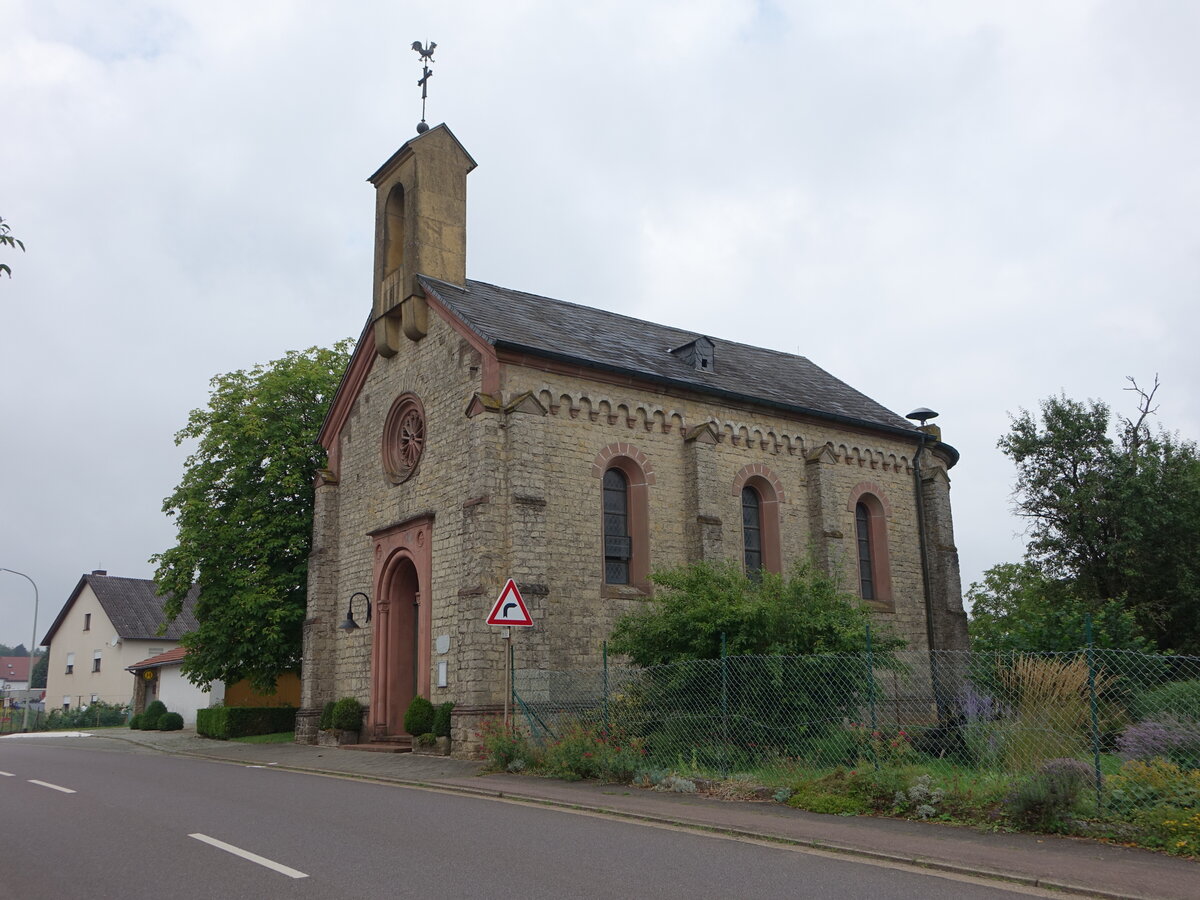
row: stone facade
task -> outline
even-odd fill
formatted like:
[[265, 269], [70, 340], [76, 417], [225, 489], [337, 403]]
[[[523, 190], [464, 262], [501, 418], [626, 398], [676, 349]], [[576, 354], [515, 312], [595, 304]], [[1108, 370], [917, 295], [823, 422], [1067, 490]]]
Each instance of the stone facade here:
[[[456, 753], [471, 744], [480, 721], [503, 708], [507, 643], [485, 619], [507, 577], [515, 579], [536, 624], [511, 635], [516, 667], [554, 669], [595, 667], [614, 621], [649, 595], [648, 572], [697, 560], [743, 559], [742, 488], [750, 484], [761, 498], [764, 567], [781, 571], [810, 556], [851, 585], [859, 584], [855, 515], [860, 498], [872, 502], [878, 618], [914, 648], [965, 646], [965, 627], [950, 513], [948, 470], [958, 455], [929, 430], [823, 415], [692, 384], [669, 386], [650, 375], [515, 348], [482, 336], [487, 322], [470, 321], [433, 282], [465, 283], [465, 178], [474, 164], [444, 125], [406, 144], [374, 177], [379, 199], [375, 316], [356, 352], [322, 434], [330, 468], [318, 476], [297, 741], [312, 741], [321, 705], [344, 695], [368, 705], [367, 732], [377, 739], [403, 732], [398, 720], [414, 692], [455, 703], [453, 725]], [[604, 472], [620, 466], [628, 482], [632, 547], [627, 584], [605, 584], [601, 497]], [[337, 629], [349, 597], [360, 590], [374, 603], [372, 623], [349, 633]], [[393, 420], [398, 403], [423, 410], [421, 434], [399, 435]], [[399, 476], [387, 461], [397, 439], [420, 458]], [[722, 346], [702, 338], [705, 353], [720, 367]]]

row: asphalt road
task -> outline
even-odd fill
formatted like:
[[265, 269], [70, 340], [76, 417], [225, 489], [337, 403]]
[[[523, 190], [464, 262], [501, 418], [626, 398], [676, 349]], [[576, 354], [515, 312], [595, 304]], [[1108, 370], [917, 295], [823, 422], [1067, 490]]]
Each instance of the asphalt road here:
[[0, 897], [105, 900], [109, 898], [378, 898], [382, 897], [559, 898], [904, 898], [969, 900], [1050, 894], [832, 857], [824, 854], [517, 803], [156, 754], [40, 745], [33, 740], [0, 745], [0, 846], [5, 860]]

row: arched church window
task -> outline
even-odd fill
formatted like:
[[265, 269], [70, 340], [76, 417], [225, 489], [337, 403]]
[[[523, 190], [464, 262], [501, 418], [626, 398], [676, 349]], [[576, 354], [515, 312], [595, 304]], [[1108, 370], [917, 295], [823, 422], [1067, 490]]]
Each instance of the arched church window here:
[[760, 573], [763, 567], [763, 560], [761, 498], [757, 490], [747, 484], [741, 491], [744, 563], [746, 573], [753, 575]]
[[625, 474], [618, 468], [610, 468], [604, 472], [603, 484], [604, 562], [605, 584], [628, 584], [630, 580], [630, 560], [632, 556], [632, 540], [629, 527], [629, 484]]

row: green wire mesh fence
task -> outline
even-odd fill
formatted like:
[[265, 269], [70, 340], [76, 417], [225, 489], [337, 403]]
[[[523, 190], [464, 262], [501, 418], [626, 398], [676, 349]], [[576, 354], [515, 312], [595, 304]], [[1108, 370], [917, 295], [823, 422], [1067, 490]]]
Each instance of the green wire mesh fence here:
[[730, 775], [784, 765], [795, 771], [821, 772], [837, 768], [916, 767], [930, 773], [1027, 777], [1056, 759], [1085, 770], [1099, 809], [1167, 803], [1200, 811], [1200, 658], [1088, 649], [1070, 653], [989, 655], [945, 652], [841, 655], [724, 657], [645, 668], [607, 665], [595, 670], [514, 669], [514, 706], [528, 733], [539, 743], [555, 741], [563, 729], [581, 725], [639, 741], [647, 766], [689, 774]]

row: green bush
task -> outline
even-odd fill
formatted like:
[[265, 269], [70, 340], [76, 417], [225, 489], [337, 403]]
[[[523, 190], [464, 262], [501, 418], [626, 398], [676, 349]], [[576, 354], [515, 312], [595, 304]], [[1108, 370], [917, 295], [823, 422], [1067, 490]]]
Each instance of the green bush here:
[[201, 736], [224, 740], [231, 738], [263, 734], [272, 734], [294, 730], [296, 711], [295, 707], [226, 707], [222, 706], [198, 710], [196, 731]]
[[1155, 689], [1144, 692], [1134, 699], [1132, 712], [1137, 720], [1152, 719], [1156, 721], [1168, 716], [1182, 720], [1200, 721], [1200, 679], [1194, 679], [1165, 684]]
[[451, 733], [451, 715], [454, 704], [451, 702], [446, 702], [441, 704], [436, 708], [433, 720], [432, 733], [439, 737], [449, 737]]
[[158, 730], [158, 720], [168, 711], [166, 706], [162, 701], [156, 700], [149, 703], [141, 716], [141, 727], [145, 730]]
[[359, 732], [362, 727], [362, 716], [363, 708], [361, 703], [356, 698], [346, 697], [336, 701], [330, 714], [331, 727], [337, 730]]
[[158, 721], [158, 729], [161, 731], [169, 731], [182, 730], [184, 726], [184, 721], [181, 714], [174, 712], [167, 712], [160, 717]]
[[130, 729], [135, 730], [141, 729], [141, 717], [140, 714], [131, 717], [128, 724]]
[[404, 717], [404, 726], [407, 733], [414, 736], [425, 734], [433, 731], [434, 715], [434, 708], [431, 702], [427, 699], [418, 695], [414, 697], [407, 710]]
[[330, 730], [332, 727], [333, 711], [337, 702], [330, 700], [324, 706], [321, 713], [318, 725], [319, 730]]

